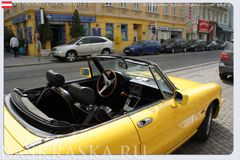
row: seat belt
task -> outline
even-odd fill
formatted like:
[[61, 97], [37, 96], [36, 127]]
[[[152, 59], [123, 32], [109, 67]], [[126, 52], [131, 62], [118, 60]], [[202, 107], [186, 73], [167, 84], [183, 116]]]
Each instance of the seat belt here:
[[95, 113], [96, 108], [99, 108], [95, 106], [91, 106], [90, 109], [89, 113], [88, 114], [83, 123], [84, 124], [89, 124], [89, 123], [93, 117]]

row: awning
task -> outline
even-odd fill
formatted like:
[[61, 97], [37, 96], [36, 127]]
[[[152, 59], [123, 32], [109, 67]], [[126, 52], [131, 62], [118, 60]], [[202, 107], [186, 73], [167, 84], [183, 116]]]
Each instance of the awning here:
[[228, 32], [233, 32], [233, 29], [232, 29], [228, 26], [220, 24], [217, 24], [217, 31]]

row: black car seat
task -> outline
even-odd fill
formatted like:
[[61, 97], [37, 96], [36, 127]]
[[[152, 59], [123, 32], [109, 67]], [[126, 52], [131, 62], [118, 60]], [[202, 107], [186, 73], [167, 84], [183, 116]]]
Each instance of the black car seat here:
[[[92, 117], [97, 116], [98, 119], [102, 122], [108, 121], [108, 120], [112, 119], [112, 117], [106, 113], [106, 112], [95, 105], [93, 105], [93, 104], [95, 100], [95, 94], [94, 90], [89, 87], [84, 86], [80, 86], [80, 85], [76, 83], [73, 83], [69, 85], [68, 90], [71, 96], [76, 102], [80, 103], [80, 106], [84, 106], [86, 112], [87, 111], [88, 111], [88, 115], [84, 121], [83, 123], [89, 123]], [[74, 105], [77, 107], [80, 107], [78, 106]], [[91, 114], [93, 115], [90, 115]]]

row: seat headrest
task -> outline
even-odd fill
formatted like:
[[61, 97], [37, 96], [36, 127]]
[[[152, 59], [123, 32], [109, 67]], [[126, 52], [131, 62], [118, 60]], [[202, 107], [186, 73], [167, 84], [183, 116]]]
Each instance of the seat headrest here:
[[69, 85], [68, 90], [70, 94], [73, 99], [81, 104], [88, 105], [89, 105], [95, 101], [95, 94], [94, 90], [88, 87], [82, 86], [80, 86], [80, 85], [76, 83], [73, 83]]
[[57, 73], [53, 72], [55, 71], [49, 70], [46, 72], [46, 77], [48, 82], [48, 86], [52, 87], [51, 86], [59, 87], [63, 86], [65, 82], [65, 79], [61, 74]]

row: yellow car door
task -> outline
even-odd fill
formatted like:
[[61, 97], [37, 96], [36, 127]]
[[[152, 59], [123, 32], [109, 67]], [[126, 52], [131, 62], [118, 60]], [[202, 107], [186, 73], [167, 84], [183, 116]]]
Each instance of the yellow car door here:
[[171, 153], [180, 144], [186, 140], [192, 135], [196, 132], [194, 124], [195, 121], [196, 107], [190, 99], [186, 104], [183, 105], [175, 102], [173, 97], [174, 91], [169, 84], [162, 75], [160, 71], [156, 68], [152, 68], [151, 71], [155, 79], [158, 84], [159, 89], [165, 97], [157, 102], [153, 106], [132, 115], [131, 118], [139, 134], [141, 141], [141, 154], [160, 154]]

